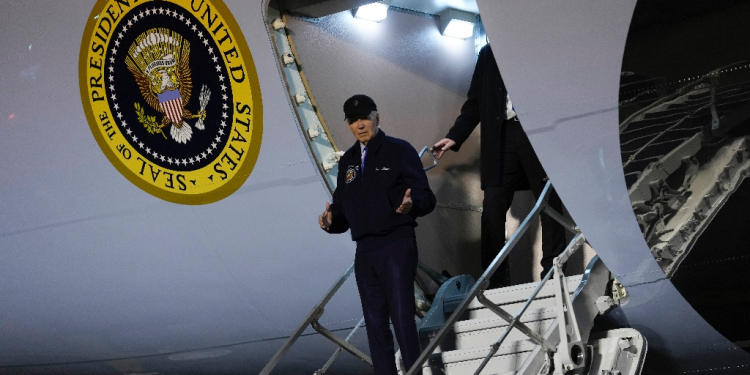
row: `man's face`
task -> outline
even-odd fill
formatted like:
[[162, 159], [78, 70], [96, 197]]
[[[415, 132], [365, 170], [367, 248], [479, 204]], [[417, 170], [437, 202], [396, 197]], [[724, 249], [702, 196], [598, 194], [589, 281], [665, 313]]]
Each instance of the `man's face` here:
[[352, 116], [345, 120], [348, 122], [349, 128], [357, 140], [366, 146], [370, 140], [375, 137], [378, 132], [379, 114], [377, 114], [373, 120], [369, 120], [369, 116], [365, 115]]

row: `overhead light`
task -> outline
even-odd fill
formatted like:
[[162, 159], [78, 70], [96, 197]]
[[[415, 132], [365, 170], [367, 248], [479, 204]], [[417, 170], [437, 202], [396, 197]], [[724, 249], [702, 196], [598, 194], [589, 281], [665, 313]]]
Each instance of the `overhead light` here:
[[442, 35], [460, 39], [466, 39], [473, 36], [474, 30], [474, 26], [476, 22], [476, 15], [450, 8], [449, 8], [439, 13], [440, 21], [440, 31]]
[[453, 19], [448, 24], [443, 31], [443, 35], [446, 36], [461, 39], [467, 39], [473, 35], [474, 23], [469, 22], [461, 20]]
[[361, 6], [355, 9], [354, 10], [354, 17], [361, 19], [377, 22], [384, 20], [387, 16], [388, 5], [384, 2], [376, 2], [367, 5]]

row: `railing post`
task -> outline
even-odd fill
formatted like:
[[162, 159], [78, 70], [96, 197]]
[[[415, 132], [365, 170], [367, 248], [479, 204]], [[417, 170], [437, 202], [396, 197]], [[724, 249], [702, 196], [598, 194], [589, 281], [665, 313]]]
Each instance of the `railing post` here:
[[316, 318], [311, 323], [312, 327], [319, 333], [333, 342], [338, 346], [344, 350], [345, 350], [361, 360], [365, 363], [371, 366], [373, 365], [371, 358], [352, 345], [348, 343], [348, 341], [343, 340], [321, 325]]
[[583, 244], [583, 237], [579, 233], [574, 240], [576, 246], [565, 250], [562, 254], [553, 260], [553, 267], [555, 274], [555, 298], [557, 307], [558, 319], [558, 325], [560, 340], [555, 356], [562, 367], [562, 371], [569, 371], [584, 366], [588, 355], [584, 345], [581, 340], [580, 332], [571, 300], [569, 291], [562, 268], [563, 265], [577, 248]]
[[[327, 362], [325, 363], [323, 367], [315, 372], [314, 375], [323, 375], [328, 369], [341, 352], [344, 350], [342, 347], [338, 347], [334, 352]], [[344, 340], [347, 343], [361, 327], [364, 323], [364, 317], [363, 317]]]
[[321, 314], [324, 307], [343, 284], [353, 271], [354, 269], [354, 262], [352, 262], [345, 272], [338, 279], [319, 303], [314, 307], [303, 321], [277, 352], [258, 375], [269, 375], [281, 359], [301, 335], [307, 327], [309, 325]]
[[[498, 351], [501, 344], [507, 337], [512, 329], [517, 325], [519, 329], [548, 353], [554, 352], [555, 349], [549, 341], [536, 333], [530, 330], [527, 326], [520, 322], [522, 316], [556, 269], [554, 267], [549, 270], [545, 276], [539, 283], [520, 310], [512, 317], [506, 312], [487, 299], [480, 293], [478, 297], [479, 301], [502, 318], [509, 322], [501, 337], [492, 345], [490, 351], [475, 372], [475, 375], [479, 375], [489, 362], [493, 355]], [[570, 255], [583, 244], [583, 234], [577, 233], [560, 256], [556, 257], [554, 262], [562, 264], [568, 260]], [[559, 281], [562, 276], [558, 276]]]

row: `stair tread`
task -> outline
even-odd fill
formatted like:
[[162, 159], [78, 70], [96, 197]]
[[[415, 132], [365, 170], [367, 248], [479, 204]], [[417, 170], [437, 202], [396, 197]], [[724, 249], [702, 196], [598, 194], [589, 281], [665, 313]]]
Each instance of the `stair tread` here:
[[[432, 358], [440, 358], [443, 364], [448, 364], [458, 362], [481, 359], [485, 358], [490, 350], [490, 345], [485, 346], [471, 347], [447, 351], [433, 354]], [[511, 355], [529, 352], [535, 348], [536, 344], [530, 340], [527, 339], [515, 341], [505, 342], [503, 344], [493, 356], [494, 357]], [[434, 361], [432, 359], [428, 363]], [[427, 367], [426, 363], [423, 367]]]
[[[464, 332], [452, 337], [446, 337], [445, 342], [451, 346], [441, 345], [441, 350], [445, 351], [474, 348], [485, 348], [495, 343], [505, 333], [507, 326], [503, 327], [496, 327], [473, 331]], [[553, 319], [549, 319], [544, 321], [531, 322], [527, 324], [528, 328], [542, 336], [557, 321]], [[515, 328], [508, 333], [504, 343], [530, 339], [527, 335], [516, 328]]]
[[[489, 290], [484, 293], [487, 298], [494, 303], [500, 306], [521, 302], [525, 302], [538, 285], [538, 282], [531, 282], [533, 283], [522, 284], [509, 287], [493, 289]], [[554, 280], [549, 280], [542, 288], [534, 300], [554, 297]], [[569, 291], [574, 292], [582, 280], [582, 275], [566, 276]], [[480, 309], [485, 308], [475, 297], [469, 304], [468, 309]]]
[[[508, 326], [508, 322], [497, 316], [493, 314], [494, 315], [487, 317], [483, 317], [460, 321], [454, 324], [453, 332], [459, 334], [472, 331], [504, 327]], [[541, 307], [543, 308], [529, 309], [522, 315], [520, 321], [523, 323], [527, 323], [538, 322], [544, 320], [555, 319], [557, 316], [557, 311], [556, 307]]]

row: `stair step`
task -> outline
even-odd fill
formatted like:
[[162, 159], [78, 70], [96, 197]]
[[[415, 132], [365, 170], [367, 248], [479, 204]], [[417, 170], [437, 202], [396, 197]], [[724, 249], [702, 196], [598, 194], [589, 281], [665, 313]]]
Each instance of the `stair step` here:
[[[514, 304], [518, 302], [525, 302], [538, 285], [538, 282], [531, 282], [533, 283], [522, 284], [510, 287], [489, 290], [484, 293], [487, 298], [494, 303], [500, 306], [508, 304]], [[549, 281], [545, 284], [537, 295], [536, 299], [554, 298], [554, 291], [555, 279]], [[575, 275], [566, 277], [568, 288], [571, 292], [575, 291], [582, 279], [582, 275]], [[467, 309], [480, 309], [485, 307], [477, 299], [473, 299]]]
[[[484, 319], [476, 319], [480, 322], [471, 326], [467, 325], [460, 326], [456, 324], [454, 332], [449, 333], [440, 344], [439, 351], [444, 352], [463, 349], [474, 348], [484, 348], [488, 347], [497, 341], [504, 333], [507, 328], [508, 323], [501, 319], [486, 318]], [[554, 311], [543, 314], [549, 318], [539, 320], [523, 321], [529, 328], [541, 336], [555, 321], [556, 315]], [[509, 342], [529, 339], [526, 335], [516, 328], [513, 328], [504, 342]], [[426, 346], [433, 337], [436, 332], [430, 332], [430, 333], [419, 337], [422, 342], [422, 346]], [[473, 319], [467, 323], [476, 323]]]
[[[520, 310], [536, 287], [539, 283], [529, 283], [515, 286], [490, 290], [485, 292], [485, 296], [491, 301], [505, 310], [509, 313], [514, 315]], [[537, 295], [530, 305], [527, 312], [538, 309], [549, 308], [554, 308], [555, 304], [554, 293], [554, 285], [555, 281], [552, 280], [547, 282]], [[466, 320], [490, 317], [497, 317], [494, 313], [488, 309], [475, 298], [470, 303], [460, 320]], [[572, 294], [576, 290], [582, 279], [581, 275], [566, 277], [568, 285], [568, 289]]]
[[[459, 321], [470, 321], [476, 319], [481, 319], [485, 318], [498, 317], [495, 313], [485, 307], [476, 309], [466, 310]], [[550, 309], [555, 310], [556, 308], [554, 298], [545, 298], [541, 299], [535, 299], [527, 309], [527, 313], [534, 311], [545, 309]], [[513, 316], [522, 308], [526, 301], [503, 305], [500, 307]]]
[[[493, 314], [491, 317], [487, 317], [461, 321], [455, 323], [453, 333], [460, 334], [485, 329], [493, 329], [502, 326], [508, 326], [507, 322]], [[544, 308], [534, 308], [528, 309], [522, 316], [520, 321], [527, 324], [557, 318], [557, 309], [553, 307], [546, 307]]]
[[[490, 346], [474, 348], [462, 349], [433, 354], [429, 361], [423, 367], [423, 375], [442, 374], [448, 375], [469, 374], [473, 374], [490, 351]], [[504, 343], [495, 354], [482, 372], [490, 374], [514, 374], [522, 365], [535, 346], [533, 342], [529, 340], [521, 340]]]

